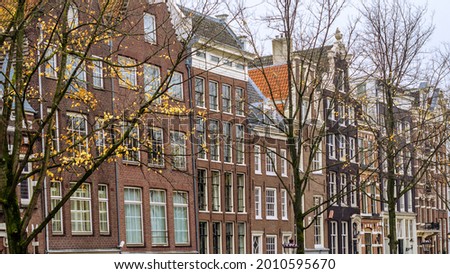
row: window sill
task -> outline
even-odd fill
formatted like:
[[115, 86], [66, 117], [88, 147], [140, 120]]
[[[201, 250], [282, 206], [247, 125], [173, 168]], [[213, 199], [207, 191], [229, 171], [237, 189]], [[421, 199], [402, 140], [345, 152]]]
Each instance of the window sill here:
[[276, 176], [276, 173], [268, 172], [266, 172], [266, 175], [269, 176]]
[[258, 175], [262, 175], [262, 172], [260, 171], [255, 171], [254, 174]]
[[122, 163], [126, 165], [135, 166], [140, 166], [140, 162], [139, 161], [123, 160], [122, 159]]
[[276, 221], [279, 219], [276, 217], [266, 217], [266, 220], [271, 221]]

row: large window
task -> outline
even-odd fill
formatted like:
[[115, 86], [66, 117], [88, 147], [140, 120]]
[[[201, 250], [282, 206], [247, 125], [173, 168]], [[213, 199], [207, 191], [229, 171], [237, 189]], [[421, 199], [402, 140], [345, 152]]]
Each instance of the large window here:
[[276, 254], [277, 252], [277, 236], [272, 235], [268, 235], [267, 237], [266, 235], [266, 254]]
[[139, 143], [139, 129], [137, 125], [133, 125], [129, 122], [124, 122], [123, 125], [123, 133], [125, 133], [131, 126], [132, 128], [127, 138], [125, 138], [123, 144], [126, 149], [125, 154], [124, 152], [123, 159], [126, 161], [135, 162], [139, 162], [140, 158]]
[[175, 244], [189, 244], [189, 230], [188, 209], [188, 196], [186, 192], [181, 192], [177, 191], [173, 193], [174, 220]]
[[160, 85], [161, 78], [160, 77], [160, 68], [156, 66], [148, 64], [144, 64], [144, 85], [145, 97], [146, 101], [153, 100], [155, 100], [155, 102], [160, 103], [160, 96], [156, 101], [153, 97], [158, 93]]
[[342, 250], [341, 253], [344, 254], [348, 254], [348, 240], [349, 242], [348, 233], [349, 233], [348, 230], [349, 230], [348, 223], [347, 221], [342, 221], [341, 224], [341, 246]]
[[119, 72], [118, 70], [119, 85], [123, 87], [128, 88], [134, 89], [135, 88], [137, 84], [136, 65], [136, 60], [126, 57], [122, 56], [118, 56]]
[[349, 157], [351, 162], [356, 162], [356, 143], [355, 138], [351, 137], [349, 137]]
[[244, 155], [245, 151], [244, 140], [244, 126], [242, 125], [236, 125], [236, 158], [237, 164], [244, 164]]
[[195, 80], [195, 103], [197, 107], [205, 107], [205, 82], [203, 78], [196, 77]]
[[[54, 123], [52, 127], [51, 134], [52, 141], [51, 146], [52, 149], [58, 152], [60, 151], [60, 145], [59, 134], [60, 136], [59, 129], [59, 111], [56, 109], [54, 112]], [[51, 107], [47, 109], [47, 114], [49, 115], [51, 111]]]
[[276, 175], [276, 154], [275, 149], [266, 148], [266, 174], [269, 175]]
[[[52, 181], [50, 189], [51, 193], [51, 209], [55, 208], [57, 204], [61, 201], [62, 197], [61, 187], [61, 183], [56, 181]], [[63, 232], [63, 227], [62, 210], [60, 209], [55, 215], [52, 219], [52, 233], [55, 234], [62, 234]]]
[[232, 131], [231, 123], [227, 122], [223, 122], [223, 128], [224, 148], [224, 162], [231, 163], [232, 161], [232, 140], [231, 129]]
[[225, 191], [224, 195], [225, 201], [225, 211], [228, 212], [233, 212], [233, 192], [232, 173], [227, 172], [224, 174], [225, 178]]
[[99, 221], [100, 233], [103, 234], [108, 234], [109, 232], [109, 224], [108, 195], [108, 189], [107, 185], [100, 184], [98, 187], [98, 193], [99, 213]]
[[231, 113], [231, 87], [228, 85], [222, 85], [222, 108], [223, 112], [227, 113]]
[[[71, 203], [71, 224], [72, 234], [92, 234], [91, 204], [91, 188], [90, 184], [85, 183], [79, 186], [79, 187], [71, 197], [70, 199]], [[76, 184], [71, 183], [71, 188]]]
[[85, 66], [80, 57], [73, 55], [67, 55], [66, 67], [65, 74], [65, 79], [67, 80], [72, 79], [70, 83], [70, 85], [68, 89], [69, 92], [75, 92], [80, 90], [81, 89], [86, 89], [86, 73]]
[[103, 62], [100, 60], [94, 60], [93, 62], [92, 60], [93, 69], [92, 73], [93, 81], [93, 86], [96, 88], [103, 89], [104, 85], [103, 80]]
[[153, 166], [157, 166], [161, 167], [164, 166], [164, 160], [163, 139], [163, 130], [160, 128], [155, 128], [151, 127], [153, 128], [149, 128], [149, 136], [150, 140], [149, 145], [150, 145], [149, 150], [148, 161], [149, 165]]
[[67, 11], [67, 20], [68, 28], [71, 29], [78, 27], [79, 23], [79, 14], [77, 6], [73, 4], [70, 4]]
[[237, 181], [238, 201], [237, 199], [238, 205], [238, 212], [245, 212], [245, 175], [243, 174], [237, 174]]
[[168, 237], [166, 213], [166, 191], [162, 190], [150, 190], [150, 208], [152, 245], [167, 245], [168, 241]]
[[209, 133], [210, 143], [209, 141], [210, 147], [209, 146], [210, 152], [210, 157], [212, 161], [219, 161], [220, 157], [220, 148], [219, 127], [219, 122], [216, 120], [210, 120], [209, 123]]
[[219, 222], [213, 222], [212, 225], [212, 231], [213, 233], [212, 238], [213, 236], [212, 245], [212, 254], [220, 254], [221, 252], [221, 223]]
[[[72, 113], [67, 113], [67, 133], [68, 145], [73, 148], [74, 155], [84, 152], [88, 152], [88, 142], [87, 137], [88, 133], [87, 128], [87, 121], [85, 116], [80, 114]], [[73, 149], [69, 149], [69, 151], [71, 150]]]
[[197, 173], [198, 187], [198, 202], [199, 210], [202, 211], [207, 211], [208, 207], [207, 200], [208, 202], [207, 185], [207, 171], [202, 169], [199, 169]]
[[219, 106], [218, 105], [218, 86], [217, 82], [209, 82], [209, 108], [212, 110], [218, 110]]
[[276, 189], [268, 188], [266, 190], [266, 218], [270, 220], [274, 220], [277, 219], [277, 206]]
[[234, 224], [230, 222], [226, 222], [228, 223], [225, 223], [225, 227], [226, 231], [225, 238], [226, 245], [225, 246], [225, 254], [233, 254], [234, 252]]
[[172, 131], [170, 134], [171, 146], [172, 159], [172, 163], [173, 167], [177, 169], [184, 170], [186, 169], [186, 137], [184, 133]]
[[168, 91], [168, 95], [175, 99], [179, 100], [183, 100], [183, 74], [178, 72], [173, 72], [173, 73], [170, 79], [169, 87]]
[[124, 188], [124, 203], [125, 219], [126, 241], [127, 244], [143, 244], [143, 238], [142, 215], [142, 200], [141, 189], [137, 188]]
[[220, 173], [217, 171], [212, 171], [212, 211], [220, 211]]
[[146, 42], [153, 43], [153, 44], [156, 43], [156, 21], [155, 16], [147, 13], [144, 13], [144, 38]]

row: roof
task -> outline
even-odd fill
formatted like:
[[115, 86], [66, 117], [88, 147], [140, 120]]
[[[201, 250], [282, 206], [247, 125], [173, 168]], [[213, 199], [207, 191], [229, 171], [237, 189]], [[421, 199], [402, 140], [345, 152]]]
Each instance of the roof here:
[[259, 69], [255, 69], [249, 70], [249, 76], [265, 97], [269, 98], [271, 101], [284, 100], [288, 97], [289, 92], [288, 73], [288, 65], [284, 64], [280, 65], [266, 67]]
[[181, 11], [188, 17], [192, 18], [192, 24], [195, 34], [199, 36], [207, 38], [208, 40], [212, 40], [221, 44], [224, 44], [238, 49], [242, 49], [243, 45], [240, 40], [231, 29], [228, 24], [224, 21], [217, 18], [212, 17], [184, 7], [180, 7]]

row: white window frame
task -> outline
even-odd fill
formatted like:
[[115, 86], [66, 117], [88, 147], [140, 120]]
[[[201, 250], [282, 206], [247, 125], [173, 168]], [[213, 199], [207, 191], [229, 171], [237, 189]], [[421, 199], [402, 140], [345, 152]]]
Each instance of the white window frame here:
[[341, 173], [340, 176], [340, 189], [341, 197], [340, 202], [341, 200], [341, 205], [346, 206], [348, 205], [348, 197], [347, 174], [345, 173]]
[[[72, 235], [89, 235], [93, 233], [92, 226], [92, 204], [91, 197], [92, 199], [91, 185], [88, 183], [82, 183], [79, 187], [71, 197], [70, 199], [71, 203], [71, 227]], [[74, 206], [81, 203], [84, 205], [79, 207], [79, 209], [74, 209]], [[87, 196], [82, 196], [84, 191], [83, 190], [85, 187]], [[74, 218], [78, 215], [82, 218], [80, 219]], [[71, 183], [72, 188], [76, 183]]]
[[277, 160], [276, 149], [274, 148], [266, 148], [266, 155], [265, 159], [266, 165], [266, 175], [272, 176], [276, 176], [277, 164]]
[[[105, 234], [105, 235], [110, 233], [109, 214], [109, 200], [108, 189], [108, 185], [104, 184], [99, 184], [98, 187], [98, 194], [99, 212], [99, 228], [100, 234]], [[103, 225], [107, 228], [106, 229], [102, 229], [102, 222], [106, 224]], [[100, 216], [101, 216], [104, 215], [105, 219], [103, 221]], [[104, 204], [104, 210], [100, 205], [100, 204]], [[103, 196], [101, 195], [103, 191], [105, 195]], [[101, 188], [104, 188], [104, 190], [101, 190]]]
[[45, 52], [44, 58], [49, 60], [45, 61], [44, 73], [45, 77], [53, 79], [57, 79], [57, 66], [58, 68], [57, 55], [55, 51], [56, 51], [54, 46], [49, 46]]
[[[144, 87], [145, 101], [147, 101], [152, 100], [155, 95], [159, 93], [159, 89], [161, 85], [161, 68], [155, 65], [145, 63], [143, 68], [144, 70]], [[155, 100], [152, 101], [156, 103], [159, 104], [161, 103], [161, 97], [159, 97]]]
[[[189, 217], [189, 208], [188, 193], [183, 191], [174, 191], [173, 194], [173, 199], [174, 221], [174, 229], [173, 227], [175, 245], [188, 245], [190, 244]], [[176, 208], [184, 210], [186, 214], [185, 222], [186, 230], [186, 241], [177, 241], [176, 232], [177, 234], [176, 220], [177, 216], [176, 212]], [[182, 201], [175, 199], [179, 195], [184, 196]]]
[[281, 214], [282, 220], [288, 220], [288, 199], [287, 190], [285, 189], [281, 189]]
[[67, 13], [67, 25], [69, 29], [73, 29], [79, 26], [79, 13], [78, 8], [75, 4], [71, 3], [68, 8]]
[[240, 165], [244, 165], [245, 163], [245, 151], [244, 132], [244, 126], [241, 124], [236, 124], [236, 133], [235, 131], [236, 139], [236, 163]]
[[201, 77], [195, 77], [195, 99], [195, 103], [196, 107], [203, 108], [205, 108], [206, 101], [205, 100], [205, 79]]
[[[140, 230], [132, 231], [133, 235], [136, 236], [134, 233], [139, 233], [140, 231], [140, 234], [137, 238], [138, 241], [133, 241], [132, 243], [128, 237], [124, 237], [126, 238], [126, 244], [131, 246], [134, 245], [140, 245], [144, 244], [143, 218], [142, 210], [142, 190], [141, 188], [131, 187], [125, 187], [124, 190], [124, 206], [125, 214], [124, 212], [125, 218], [125, 232], [127, 235], [127, 223], [126, 219], [127, 219], [126, 209], [127, 205], [131, 206], [135, 206], [139, 207], [139, 216], [128, 216], [135, 219], [139, 218]], [[134, 191], [138, 196], [136, 200], [126, 200], [125, 193], [128, 191]]]
[[314, 154], [314, 156], [312, 160], [313, 161], [312, 166], [312, 173], [315, 174], [322, 174], [322, 163], [323, 165], [322, 158], [322, 142], [320, 142], [317, 149]]
[[[246, 199], [245, 201], [246, 196], [245, 187], [246, 187], [245, 180], [245, 174], [241, 173], [238, 173], [237, 176], [237, 191], [238, 195], [237, 200], [238, 204], [237, 205], [237, 211], [240, 213], [245, 213], [246, 211]], [[242, 204], [241, 206], [240, 202], [241, 200]]]
[[144, 13], [143, 19], [144, 27], [144, 40], [149, 43], [154, 44], [156, 44], [157, 40], [156, 29], [156, 19], [155, 15], [147, 13]]
[[[155, 127], [151, 127], [148, 129], [149, 141], [151, 143], [151, 147], [149, 147], [148, 156], [148, 162], [149, 166], [159, 167], [163, 167], [165, 166], [164, 155], [164, 132], [162, 128]], [[159, 140], [153, 137], [155, 133], [161, 136], [160, 140]], [[155, 148], [153, 146], [161, 147], [160, 148], [160, 152], [158, 148], [156, 152], [157, 154], [155, 158], [154, 156], [155, 152]]]
[[[265, 194], [266, 214], [266, 219], [269, 220], [276, 220], [278, 219], [277, 214], [277, 190], [274, 188], [266, 188], [265, 190]], [[268, 212], [273, 211], [273, 213], [270, 213]], [[270, 195], [268, 194], [271, 193]]]
[[[167, 199], [166, 190], [162, 189], [150, 189], [150, 195], [149, 199], [150, 209], [151, 214], [155, 211], [151, 208], [163, 208], [164, 215], [162, 219], [160, 215], [158, 218], [150, 214], [151, 226], [151, 236], [152, 234], [151, 241], [153, 246], [167, 246], [168, 244], [168, 237], [167, 214]], [[162, 193], [164, 198], [162, 201], [158, 201], [152, 200], [152, 193]], [[163, 232], [164, 236], [163, 241], [155, 243], [154, 239], [156, 232], [161, 233], [159, 232]], [[157, 231], [153, 230], [157, 227], [154, 227], [157, 221], [163, 221], [163, 228], [166, 230], [161, 231]]]
[[277, 254], [277, 235], [266, 235], [266, 254]]
[[[140, 134], [138, 125], [134, 125], [129, 134], [127, 138], [125, 138], [123, 142], [123, 146], [127, 148], [128, 154], [123, 154], [123, 161], [129, 163], [139, 163], [140, 161], [140, 147], [139, 138]], [[131, 126], [131, 122], [124, 121], [122, 124], [122, 131], [124, 134], [127, 129]], [[133, 146], [136, 145], [138, 146]], [[136, 158], [134, 157], [137, 156]]]
[[262, 190], [260, 186], [254, 188], [254, 193], [255, 211], [255, 219], [259, 220], [262, 219]]
[[314, 206], [318, 206], [316, 210], [316, 216], [314, 222], [314, 246], [316, 249], [319, 248], [323, 248], [324, 240], [324, 232], [323, 217], [323, 213], [324, 212], [320, 213], [322, 210], [322, 206], [319, 206], [322, 204], [323, 198], [324, 197], [315, 195], [314, 197], [313, 195], [313, 202]]
[[287, 155], [287, 151], [284, 149], [280, 149], [281, 172], [281, 176], [284, 177], [288, 177], [288, 168]]
[[135, 89], [137, 85], [137, 75], [136, 60], [125, 56], [119, 55], [118, 58], [118, 63], [120, 67], [118, 69], [119, 76], [118, 78], [119, 86], [130, 89]]
[[[252, 249], [252, 254], [261, 254], [263, 253], [262, 249], [262, 238], [263, 234], [261, 233], [252, 233], [252, 245], [251, 243]], [[256, 245], [255, 243], [256, 240]]]
[[182, 73], [175, 71], [173, 71], [171, 77], [170, 76], [170, 81], [168, 89], [168, 95], [172, 98], [176, 100], [182, 101], [184, 98], [184, 93], [183, 84], [184, 82]]
[[231, 86], [226, 84], [222, 84], [222, 110], [224, 113], [231, 114], [232, 112], [232, 101], [231, 90]]
[[[51, 209], [53, 209], [62, 199], [62, 195], [61, 182], [57, 181], [53, 181], [52, 180], [50, 189], [51, 205]], [[64, 223], [62, 208], [58, 210], [58, 211], [52, 219], [52, 234], [56, 235], [60, 235], [64, 233]], [[57, 188], [57, 190], [53, 190], [53, 188]], [[59, 230], [55, 228], [59, 226]]]
[[[225, 254], [233, 254], [235, 253], [234, 248], [235, 235], [234, 230], [234, 223], [232, 222], [226, 222], [225, 225]], [[228, 229], [231, 227], [231, 230]], [[227, 246], [230, 245], [230, 247]]]
[[221, 212], [221, 179], [220, 172], [216, 170], [212, 170], [211, 173], [211, 182], [212, 202], [212, 206], [211, 210], [214, 212]]
[[337, 221], [330, 221], [330, 250], [331, 254], [338, 254], [338, 225]]
[[[172, 154], [172, 167], [173, 167], [178, 170], [186, 170], [187, 166], [187, 152], [186, 139], [186, 135], [184, 132], [176, 131], [171, 131], [170, 134], [171, 156]], [[181, 164], [179, 163], [182, 162]]]
[[[208, 83], [209, 97], [208, 95], [209, 101], [209, 109], [212, 111], [219, 111], [219, 94], [218, 83], [214, 81], [209, 81]], [[213, 88], [215, 90], [215, 94], [216, 95], [212, 96], [212, 92]], [[214, 101], [214, 102], [211, 101], [215, 100]]]
[[349, 137], [349, 154], [350, 162], [355, 163], [356, 163], [356, 141], [354, 137]]
[[[201, 224], [200, 226], [199, 224], [199, 237], [200, 235], [199, 244], [199, 253], [202, 254], [208, 254], [209, 252], [209, 223], [205, 221], [201, 221], [198, 223], [203, 224], [204, 224], [205, 228], [205, 235], [202, 234]], [[203, 253], [201, 249], [201, 248], [204, 244], [205, 249]], [[203, 240], [205, 240], [206, 241], [202, 243]]]
[[[200, 185], [200, 179], [204, 180], [203, 181], [202, 183], [203, 185], [204, 191], [202, 199], [203, 207], [200, 206], [200, 196], [199, 199], [199, 211], [203, 212], [207, 212], [208, 210], [208, 187], [207, 170], [205, 169], [198, 169], [197, 172], [197, 184]], [[202, 177], [203, 178], [200, 178], [199, 173], [200, 171], [204, 173]], [[199, 195], [200, 191], [198, 191], [197, 195], [198, 193]], [[199, 185], [198, 188], [199, 189]]]
[[328, 137], [328, 155], [330, 159], [336, 159], [336, 136], [333, 134], [329, 134]]
[[348, 222], [346, 221], [341, 221], [341, 254], [347, 254], [349, 253], [348, 244], [348, 239], [349, 241], [348, 234], [349, 236], [348, 229]]
[[339, 160], [341, 161], [345, 161], [347, 159], [346, 148], [346, 136], [342, 134], [340, 135], [339, 136]]
[[[79, 142], [77, 146], [80, 153], [82, 148], [85, 152], [88, 152], [88, 128], [87, 118], [85, 115], [77, 113], [71, 112], [67, 112], [66, 115], [67, 116], [67, 120], [76, 118], [78, 119], [82, 119], [79, 121], [83, 121], [85, 129], [84, 131], [75, 127], [74, 128], [73, 120], [69, 120], [73, 123], [69, 124], [66, 124], [67, 132], [72, 142], [73, 146], [77, 140], [74, 139], [74, 135], [73, 137], [69, 132], [78, 136], [85, 138], [84, 142]], [[75, 146], [74, 149], [75, 151]]]
[[254, 169], [255, 174], [262, 174], [261, 163], [261, 147], [259, 145], [255, 145], [254, 148], [254, 159], [255, 171]]
[[[60, 140], [59, 121], [59, 111], [57, 108], [54, 113], [54, 128], [53, 136], [52, 145], [57, 147], [52, 148], [58, 152], [60, 151]], [[47, 114], [49, 114], [51, 112], [51, 108], [48, 108], [47, 110]]]
[[[220, 142], [220, 124], [218, 120], [210, 120], [208, 124], [209, 124], [208, 132], [209, 136], [209, 146], [210, 157], [211, 161], [216, 162], [220, 162], [220, 155], [221, 157], [220, 149], [221, 151]], [[217, 154], [213, 155], [213, 150]]]
[[234, 194], [233, 177], [233, 173], [229, 172], [224, 172], [224, 192], [225, 212], [229, 213], [233, 213], [234, 211], [234, 197], [233, 192]]
[[330, 171], [328, 175], [329, 175], [328, 181], [329, 187], [330, 202], [334, 204], [336, 203], [337, 199], [337, 176], [336, 172], [332, 171]]
[[[237, 248], [236, 252], [239, 254], [246, 254], [246, 234], [247, 236], [246, 229], [246, 223], [244, 222], [238, 222], [237, 225], [237, 233], [238, 237], [237, 242]], [[242, 235], [241, 233], [241, 229], [243, 233]], [[242, 240], [241, 238], [242, 236]]]
[[235, 97], [235, 103], [236, 115], [239, 116], [244, 116], [245, 108], [245, 104], [244, 89], [239, 87], [236, 88]]
[[[212, 254], [221, 254], [222, 252], [222, 223], [220, 222], [212, 222], [212, 244]], [[215, 241], [215, 237], [218, 237], [217, 242], [218, 246], [216, 248], [214, 247]], [[217, 236], [213, 233], [216, 231], [218, 231], [218, 235]], [[216, 226], [217, 229], [216, 230], [214, 226]], [[217, 249], [217, 252], [214, 250]]]
[[[102, 60], [93, 60], [92, 63], [92, 83], [93, 87], [99, 89], [103, 89], [104, 87], [103, 65], [103, 64]], [[94, 56], [93, 57], [101, 59], [99, 58], [101, 57]]]
[[224, 163], [233, 163], [233, 147], [232, 142], [233, 144], [232, 135], [232, 124], [229, 122], [224, 121], [223, 124], [223, 150], [224, 148], [223, 159]]

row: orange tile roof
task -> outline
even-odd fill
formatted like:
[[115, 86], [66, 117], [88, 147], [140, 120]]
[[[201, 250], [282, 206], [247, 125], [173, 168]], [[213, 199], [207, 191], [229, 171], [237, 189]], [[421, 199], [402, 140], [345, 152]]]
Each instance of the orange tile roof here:
[[249, 70], [249, 75], [250, 77], [256, 85], [267, 98], [272, 101], [273, 100], [277, 101], [280, 100], [283, 102], [287, 99], [288, 95], [288, 66], [285, 64], [279, 65], [261, 68]]

